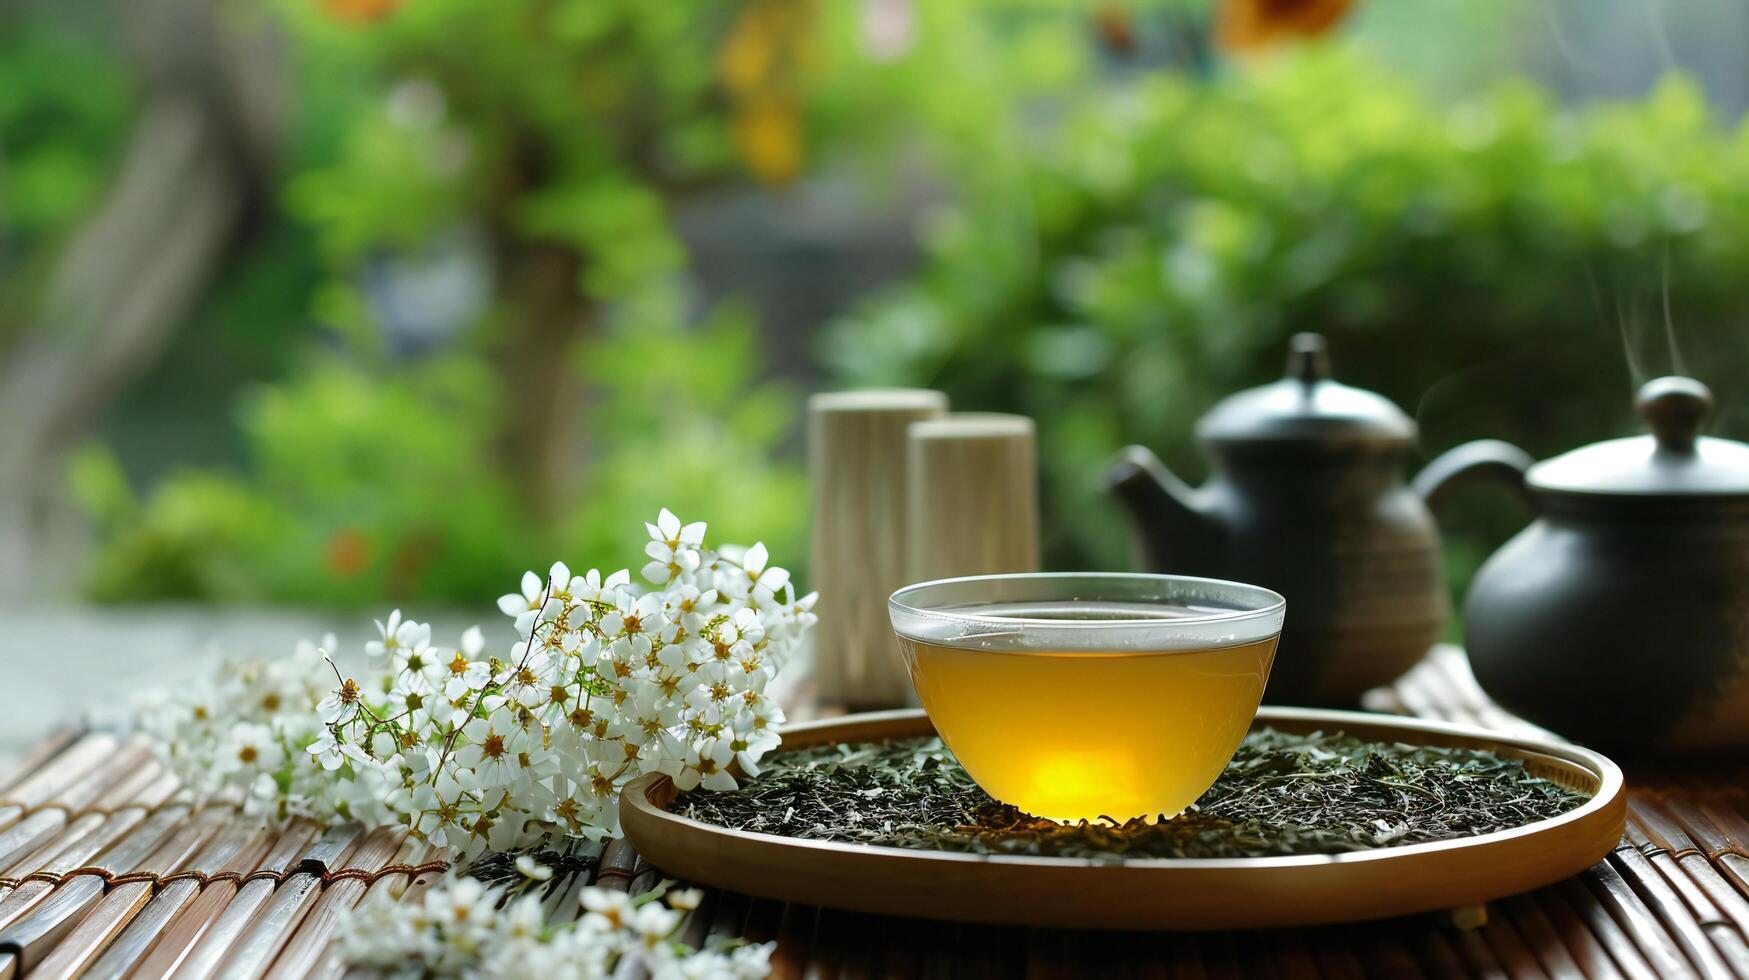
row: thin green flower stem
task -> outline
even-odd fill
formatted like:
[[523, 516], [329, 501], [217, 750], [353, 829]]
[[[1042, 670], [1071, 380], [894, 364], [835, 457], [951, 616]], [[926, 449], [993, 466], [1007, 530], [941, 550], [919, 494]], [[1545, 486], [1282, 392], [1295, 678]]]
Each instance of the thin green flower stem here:
[[[531, 624], [529, 636], [522, 660], [518, 667], [518, 671], [525, 665], [540, 627], [540, 613], [544, 611], [546, 604], [552, 597], [552, 584], [549, 580], [536, 609], [536, 618]], [[428, 784], [435, 785], [436, 779], [454, 746], [463, 726], [453, 726], [445, 738], [444, 747], [437, 765], [434, 766], [428, 779]], [[466, 710], [469, 716], [477, 708], [480, 700], [484, 695], [484, 687], [474, 693], [474, 703]]]

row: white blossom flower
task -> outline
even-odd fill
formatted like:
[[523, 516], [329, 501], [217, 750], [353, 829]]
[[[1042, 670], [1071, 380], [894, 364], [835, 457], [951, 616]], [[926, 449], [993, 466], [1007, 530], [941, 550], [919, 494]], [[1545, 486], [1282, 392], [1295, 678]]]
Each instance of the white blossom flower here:
[[364, 901], [341, 924], [337, 948], [351, 967], [397, 975], [448, 977], [484, 976], [551, 980], [603, 980], [614, 976], [647, 974], [654, 978], [704, 978], [728, 980], [769, 976], [772, 943], [694, 951], [679, 942], [685, 904], [633, 898], [622, 892], [590, 887], [580, 890], [584, 914], [572, 921], [548, 927], [540, 898], [533, 893], [511, 898], [505, 887], [488, 887], [473, 879], [449, 877], [428, 891], [422, 902], [408, 907], [385, 895]]
[[243, 722], [232, 726], [225, 746], [218, 754], [216, 763], [223, 773], [242, 772], [252, 783], [256, 773], [278, 770], [285, 757], [283, 748], [270, 726], [258, 723]]
[[549, 595], [547, 582], [534, 572], [530, 571], [523, 574], [520, 593], [509, 593], [499, 598], [498, 607], [507, 615], [514, 616], [518, 632], [525, 633], [538, 621], [547, 619], [562, 601]]
[[[250, 813], [327, 820], [350, 818], [406, 825], [415, 836], [469, 855], [568, 837], [599, 839], [617, 833], [617, 795], [627, 782], [646, 772], [666, 772], [682, 787], [734, 788], [736, 771], [753, 776], [762, 757], [776, 747], [783, 714], [764, 691], [801, 643], [813, 619], [811, 595], [799, 597], [762, 546], [719, 552], [704, 548], [704, 528], [663, 511], [651, 525], [647, 555], [665, 566], [653, 589], [639, 592], [626, 571], [573, 573], [563, 561], [523, 576], [519, 589], [498, 601], [516, 629], [494, 653], [482, 630], [470, 628], [453, 648], [434, 646], [429, 626], [392, 611], [366, 648], [376, 665], [359, 679], [343, 678], [315, 645], [301, 643], [293, 657], [223, 664], [210, 680], [161, 699], [142, 716], [169, 764], [195, 792], [237, 791]], [[477, 967], [479, 951], [457, 948], [441, 955], [467, 955]], [[543, 959], [516, 960], [520, 971]]]
[[702, 905], [704, 898], [704, 892], [696, 887], [671, 891], [667, 897], [667, 902], [671, 908], [686, 911], [696, 910]]
[[701, 550], [706, 527], [702, 522], [685, 525], [668, 509], [663, 507], [655, 524], [645, 524], [652, 541], [646, 545], [646, 553], [652, 560], [643, 570], [644, 576], [652, 582], [661, 585], [696, 570], [702, 563]]
[[323, 724], [330, 725], [342, 724], [353, 719], [358, 713], [362, 698], [361, 690], [355, 680], [347, 678], [318, 704], [317, 712]]
[[600, 571], [596, 569], [591, 569], [583, 576], [574, 577], [570, 583], [567, 590], [574, 602], [583, 603], [598, 601], [612, 602], [619, 591], [630, 584], [629, 573], [623, 570], [610, 574], [604, 579]]
[[662, 765], [662, 771], [668, 774], [676, 786], [684, 791], [702, 785], [709, 790], [734, 790], [738, 785], [727, 768], [733, 759], [734, 752], [728, 740], [710, 737], [701, 744], [687, 746], [685, 753], [681, 758], [668, 760]]
[[397, 636], [401, 622], [401, 611], [397, 609], [391, 612], [386, 623], [380, 620], [375, 622], [380, 635], [379, 639], [367, 642], [366, 647], [367, 654], [373, 657], [381, 657], [390, 649], [397, 646]]
[[325, 731], [307, 747], [308, 753], [313, 756], [325, 771], [333, 772], [345, 764], [347, 758], [343, 751], [344, 746], [338, 742], [331, 732]]
[[755, 726], [750, 720], [737, 723], [728, 743], [736, 764], [748, 777], [755, 777], [761, 772], [758, 762], [767, 753], [778, 746], [781, 741], [774, 730], [761, 726]]
[[364, 645], [364, 653], [375, 658], [387, 655], [401, 656], [416, 655], [432, 643], [432, 628], [426, 623], [416, 623], [410, 620], [401, 621], [401, 609], [395, 609], [394, 613], [388, 614], [388, 622], [376, 620], [376, 632], [382, 636]]
[[531, 880], [538, 881], [547, 881], [553, 877], [553, 870], [549, 867], [539, 864], [532, 856], [524, 854], [518, 856], [515, 860], [514, 865], [519, 874]]

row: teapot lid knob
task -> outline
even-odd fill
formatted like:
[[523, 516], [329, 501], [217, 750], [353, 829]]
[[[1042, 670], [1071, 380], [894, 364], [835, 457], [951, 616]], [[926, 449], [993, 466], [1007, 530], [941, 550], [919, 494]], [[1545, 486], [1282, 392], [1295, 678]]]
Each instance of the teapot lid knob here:
[[1331, 364], [1326, 340], [1321, 334], [1310, 332], [1294, 334], [1290, 341], [1286, 375], [1309, 386], [1331, 378]]
[[1677, 376], [1669, 376], [1648, 381], [1639, 389], [1636, 399], [1636, 409], [1650, 428], [1661, 449], [1684, 453], [1693, 453], [1703, 424], [1711, 412], [1713, 405], [1712, 395], [1707, 386], [1695, 379]]

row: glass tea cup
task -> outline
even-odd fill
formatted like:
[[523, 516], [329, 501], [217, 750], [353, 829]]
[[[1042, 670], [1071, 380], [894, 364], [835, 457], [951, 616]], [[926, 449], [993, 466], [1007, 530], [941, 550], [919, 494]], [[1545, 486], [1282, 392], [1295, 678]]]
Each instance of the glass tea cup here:
[[900, 589], [888, 600], [892, 623], [917, 694], [941, 738], [974, 780], [992, 796], [1033, 815], [1060, 821], [1173, 817], [1211, 786], [1246, 735], [1262, 696], [1285, 615], [1284, 598], [1264, 588], [1218, 580], [1152, 574], [1048, 573], [967, 577], [920, 583]]

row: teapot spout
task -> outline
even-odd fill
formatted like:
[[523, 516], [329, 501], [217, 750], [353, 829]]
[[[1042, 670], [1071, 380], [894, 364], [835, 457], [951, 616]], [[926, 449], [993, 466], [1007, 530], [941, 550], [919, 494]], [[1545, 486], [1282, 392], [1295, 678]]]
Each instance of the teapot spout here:
[[1171, 473], [1152, 451], [1137, 444], [1125, 448], [1112, 462], [1104, 477], [1105, 488], [1124, 508], [1134, 528], [1137, 553], [1147, 568], [1155, 572], [1208, 573], [1219, 565], [1219, 537], [1217, 524], [1204, 510], [1196, 492]]

